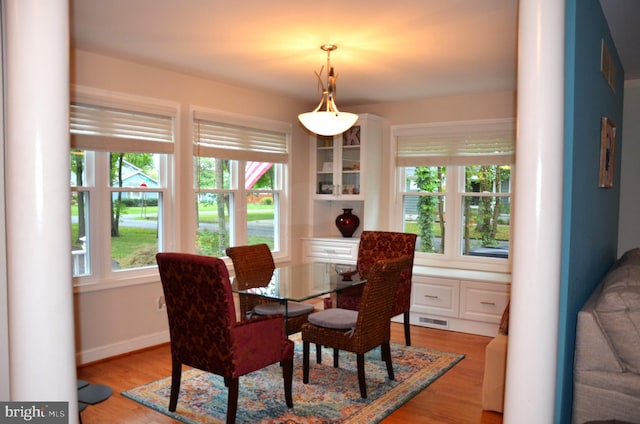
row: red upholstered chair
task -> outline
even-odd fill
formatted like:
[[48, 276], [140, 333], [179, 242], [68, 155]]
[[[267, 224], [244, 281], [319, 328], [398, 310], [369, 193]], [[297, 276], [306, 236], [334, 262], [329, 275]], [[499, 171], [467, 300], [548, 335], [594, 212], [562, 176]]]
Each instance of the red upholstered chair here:
[[172, 378], [169, 411], [176, 411], [180, 386], [182, 364], [222, 376], [229, 390], [228, 399], [227, 424], [234, 423], [237, 409], [239, 377], [275, 363], [282, 363], [286, 403], [288, 407], [292, 407], [293, 342], [289, 341], [285, 335], [283, 316], [260, 317], [249, 321], [237, 321], [228, 272], [225, 263], [219, 258], [181, 253], [158, 253], [156, 257], [165, 297], [170, 331], [172, 363]]
[[[390, 259], [409, 255], [411, 259], [411, 266], [407, 271], [403, 272], [395, 294], [395, 300], [390, 317], [402, 314], [404, 315], [404, 328], [406, 345], [411, 346], [410, 329], [410, 317], [409, 312], [411, 304], [411, 284], [413, 264], [417, 235], [408, 233], [377, 231], [363, 231], [360, 238], [357, 261], [357, 269], [359, 274], [365, 278], [369, 277], [369, 272], [374, 263], [382, 259]], [[338, 292], [337, 299], [337, 307], [357, 311], [362, 296], [363, 286], [356, 286]]]

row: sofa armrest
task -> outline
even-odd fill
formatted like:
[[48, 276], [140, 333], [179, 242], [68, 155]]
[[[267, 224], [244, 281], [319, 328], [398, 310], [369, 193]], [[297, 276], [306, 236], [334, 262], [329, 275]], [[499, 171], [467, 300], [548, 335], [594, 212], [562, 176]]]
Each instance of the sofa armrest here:
[[574, 368], [577, 374], [582, 370], [587, 371], [594, 370], [616, 372], [623, 372], [624, 370], [614, 350], [611, 346], [597, 320], [594, 309], [602, 289], [601, 284], [595, 290], [578, 314], [576, 337], [576, 342], [574, 364]]
[[508, 336], [499, 333], [485, 348], [485, 360], [482, 393], [482, 409], [499, 412], [503, 412], [505, 387], [506, 365], [508, 341]]

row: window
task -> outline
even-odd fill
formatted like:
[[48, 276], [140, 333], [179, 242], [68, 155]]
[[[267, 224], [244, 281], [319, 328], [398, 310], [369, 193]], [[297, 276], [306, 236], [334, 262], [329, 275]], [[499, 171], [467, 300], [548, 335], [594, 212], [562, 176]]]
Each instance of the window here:
[[201, 254], [223, 256], [227, 247], [237, 245], [267, 243], [273, 251], [280, 251], [285, 244], [283, 239], [285, 235], [281, 223], [286, 222], [287, 206], [287, 180], [288, 147], [291, 131], [289, 124], [219, 113], [196, 111], [194, 122], [194, 160], [197, 222], [196, 251]]
[[510, 221], [512, 176], [515, 134], [512, 120], [460, 122], [414, 126], [399, 126], [392, 129], [393, 138], [396, 143], [396, 167], [398, 179], [398, 214], [403, 230], [418, 235], [416, 261], [428, 265], [500, 270], [506, 267], [511, 239]]
[[162, 250], [169, 234], [165, 227], [171, 209], [165, 199], [170, 199], [170, 162], [172, 157], [175, 111], [163, 107], [159, 112], [157, 105], [140, 106], [124, 101], [115, 108], [112, 95], [107, 106], [101, 103], [102, 96], [87, 96], [79, 93], [70, 108], [71, 152], [71, 211], [73, 275], [83, 282], [107, 281], [121, 279], [126, 271], [128, 278], [151, 274], [150, 267], [156, 267], [155, 254]]

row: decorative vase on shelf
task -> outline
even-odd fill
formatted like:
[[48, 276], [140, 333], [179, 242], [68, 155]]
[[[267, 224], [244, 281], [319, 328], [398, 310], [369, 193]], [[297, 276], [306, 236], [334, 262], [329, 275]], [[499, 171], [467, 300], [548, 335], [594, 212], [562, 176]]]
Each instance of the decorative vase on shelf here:
[[345, 238], [351, 237], [358, 227], [360, 222], [358, 216], [354, 215], [351, 208], [345, 208], [342, 213], [336, 217], [335, 223], [338, 229]]

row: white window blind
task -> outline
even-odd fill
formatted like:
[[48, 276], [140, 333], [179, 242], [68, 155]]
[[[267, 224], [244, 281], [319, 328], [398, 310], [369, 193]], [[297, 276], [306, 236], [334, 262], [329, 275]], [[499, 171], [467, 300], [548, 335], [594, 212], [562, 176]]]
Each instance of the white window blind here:
[[173, 153], [173, 117], [159, 115], [92, 105], [72, 103], [70, 109], [70, 115], [71, 147], [78, 149], [104, 151], [148, 152], [155, 153]]
[[458, 165], [482, 165], [515, 163], [515, 126], [512, 118], [502, 120], [472, 121], [451, 122], [412, 126], [399, 126], [392, 129], [393, 136], [396, 141], [396, 166], [435, 166]]
[[258, 125], [254, 127], [252, 122], [248, 122], [247, 126], [234, 123], [214, 121], [200, 118], [196, 115], [194, 122], [194, 132], [195, 136], [194, 153], [197, 156], [215, 157], [224, 159], [279, 163], [286, 163], [288, 159], [288, 146], [289, 134], [287, 124]]

